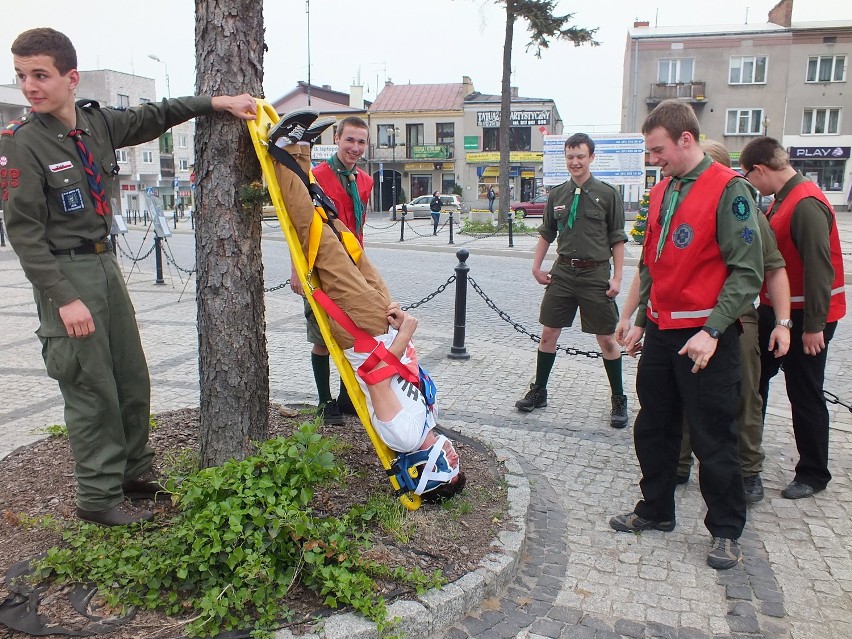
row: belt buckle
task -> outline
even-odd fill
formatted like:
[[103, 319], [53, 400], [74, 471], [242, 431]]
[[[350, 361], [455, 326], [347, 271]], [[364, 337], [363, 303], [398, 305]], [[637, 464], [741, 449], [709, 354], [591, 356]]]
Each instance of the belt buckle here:
[[109, 241], [104, 241], [102, 242], [95, 242], [93, 245], [94, 249], [94, 253], [99, 255], [107, 252], [110, 250]]
[[578, 268], [580, 267], [576, 264], [582, 261], [576, 258], [571, 258], [569, 264], [570, 268]]

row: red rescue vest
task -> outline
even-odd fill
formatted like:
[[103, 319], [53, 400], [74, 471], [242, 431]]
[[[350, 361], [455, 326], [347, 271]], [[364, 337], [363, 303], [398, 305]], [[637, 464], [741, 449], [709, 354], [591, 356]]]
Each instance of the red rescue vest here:
[[[322, 162], [311, 171], [325, 193], [331, 198], [335, 205], [340, 219], [356, 236], [361, 244], [363, 244], [363, 229], [356, 229], [356, 221], [352, 199], [341, 183], [336, 173], [327, 162]], [[356, 183], [361, 201], [365, 203], [369, 201], [373, 183], [372, 178], [366, 173], [359, 169], [356, 176]]]
[[644, 259], [653, 280], [647, 314], [661, 329], [677, 329], [703, 326], [716, 304], [719, 293], [729, 274], [716, 238], [718, 202], [728, 182], [738, 174], [732, 170], [714, 162], [700, 175], [676, 210], [670, 222], [669, 231], [660, 259], [656, 259], [657, 247], [662, 228], [660, 215], [666, 190], [672, 178], [664, 179], [651, 190], [644, 254]]
[[[846, 307], [843, 260], [835, 212], [820, 189], [812, 181], [808, 180], [793, 187], [788, 195], [777, 209], [773, 206], [769, 214], [770, 225], [775, 234], [779, 250], [786, 261], [786, 269], [790, 284], [791, 308], [796, 309], [804, 308], [805, 293], [804, 288], [804, 276], [805, 266], [792, 238], [791, 223], [795, 208], [802, 199], [812, 197], [823, 203], [829, 210], [832, 216], [832, 223], [829, 235], [830, 259], [835, 273], [831, 288], [830, 303], [826, 322], [832, 322], [844, 317]], [[771, 304], [765, 283], [760, 294], [761, 304]]]

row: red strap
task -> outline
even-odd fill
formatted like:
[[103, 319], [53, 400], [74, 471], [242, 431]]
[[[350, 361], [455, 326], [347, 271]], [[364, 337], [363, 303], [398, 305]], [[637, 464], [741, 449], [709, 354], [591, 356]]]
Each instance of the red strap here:
[[[312, 293], [315, 300], [323, 307], [327, 314], [355, 338], [354, 351], [361, 353], [372, 352], [358, 370], [358, 375], [368, 384], [375, 384], [396, 374], [414, 384], [419, 384], [419, 375], [410, 370], [391, 352], [387, 350], [386, 346], [355, 324], [343, 310], [320, 289], [315, 289]], [[387, 366], [374, 370], [380, 362], [385, 362]]]

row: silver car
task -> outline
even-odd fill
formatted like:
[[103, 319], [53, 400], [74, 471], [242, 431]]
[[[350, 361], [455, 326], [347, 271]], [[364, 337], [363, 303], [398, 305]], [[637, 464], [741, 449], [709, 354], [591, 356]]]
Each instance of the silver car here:
[[[431, 214], [430, 203], [432, 199], [432, 195], [425, 195], [416, 198], [405, 204], [408, 218], [429, 218]], [[458, 195], [440, 195], [443, 213], [448, 213], [451, 209], [456, 216], [463, 211], [463, 205]], [[403, 205], [397, 205], [397, 214], [399, 215]]]

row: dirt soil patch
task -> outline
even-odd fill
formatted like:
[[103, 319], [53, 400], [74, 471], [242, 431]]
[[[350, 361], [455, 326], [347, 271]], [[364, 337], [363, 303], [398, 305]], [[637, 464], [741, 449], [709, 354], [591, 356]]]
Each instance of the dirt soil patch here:
[[[428, 573], [440, 569], [449, 583], [476, 568], [479, 561], [492, 550], [491, 545], [499, 532], [513, 527], [508, 519], [503, 469], [493, 453], [481, 444], [448, 431], [458, 450], [468, 482], [464, 493], [443, 505], [424, 504], [419, 510], [403, 514], [407, 540], [377, 526], [373, 530], [370, 557], [408, 568], [418, 567]], [[73, 463], [67, 437], [51, 437], [18, 450], [0, 462], [0, 577], [17, 563], [37, 556], [62, 543], [56, 532], [23, 526], [21, 520], [49, 515], [60, 520], [76, 520]], [[318, 490], [313, 503], [314, 511], [337, 515], [379, 493], [392, 494], [389, 482], [362, 426], [355, 417], [347, 417], [346, 426], [321, 426], [319, 433], [335, 437], [345, 444], [336, 456], [353, 471], [343, 487], [337, 486]], [[170, 460], [186, 458], [187, 451], [197, 454], [199, 424], [198, 409], [184, 409], [159, 414], [150, 440], [157, 454], [154, 465], [159, 471]], [[104, 636], [116, 639], [182, 638], [181, 620], [153, 611], [138, 611], [132, 620]], [[77, 630], [94, 630], [92, 622], [75, 611], [67, 602], [71, 586], [53, 586], [42, 595], [39, 610], [46, 624]], [[312, 621], [339, 611], [327, 609], [319, 598], [296, 586], [281, 605], [292, 612], [282, 625], [296, 633], [310, 631]], [[305, 410], [297, 417], [285, 417], [274, 404], [270, 410], [270, 438], [288, 434], [309, 418]], [[393, 583], [379, 583], [380, 592], [389, 600], [411, 596], [412, 592]], [[149, 504], [159, 518], [168, 517], [176, 512], [171, 503]], [[0, 639], [23, 639], [32, 636], [0, 626]], [[0, 586], [0, 601], [10, 595], [4, 579]]]

